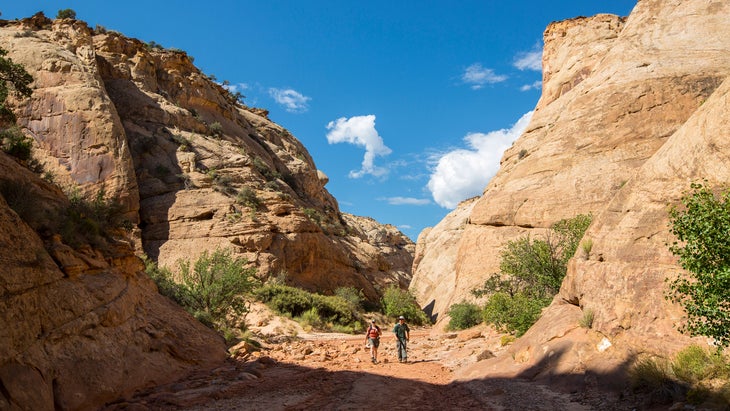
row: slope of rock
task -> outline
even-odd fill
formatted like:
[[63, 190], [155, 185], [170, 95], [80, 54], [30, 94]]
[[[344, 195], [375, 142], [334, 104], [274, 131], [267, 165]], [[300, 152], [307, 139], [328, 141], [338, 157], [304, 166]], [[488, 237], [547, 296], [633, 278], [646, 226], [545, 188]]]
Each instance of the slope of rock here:
[[[727, 120], [725, 80], [730, 74], [730, 4], [720, 1], [673, 1], [641, 0], [626, 20], [604, 15], [554, 23], [545, 31], [544, 92], [527, 130], [503, 156], [501, 168], [474, 206], [467, 224], [452, 241], [459, 245], [453, 266], [424, 267], [425, 257], [414, 269], [414, 284], [419, 283], [422, 273], [442, 272], [444, 281], [456, 283], [448, 295], [417, 295], [423, 306], [435, 299], [442, 311], [469, 294], [470, 288], [498, 269], [499, 255], [504, 242], [527, 234], [536, 235], [558, 220], [592, 212], [594, 220], [586, 235], [594, 244], [588, 260], [573, 258], [562, 290], [537, 324], [511, 348], [511, 354], [464, 370], [463, 376], [472, 377], [499, 370], [516, 375], [529, 367], [529, 377], [576, 373], [581, 375], [592, 367], [606, 377], [635, 354], [645, 351], [670, 354], [689, 341], [674, 328], [682, 313], [663, 299], [664, 278], [680, 270], [664, 244], [669, 239], [666, 204], [675, 203], [690, 181], [705, 179], [719, 183], [727, 181], [727, 160], [723, 151]], [[592, 309], [597, 317], [592, 331], [577, 327], [583, 309]], [[423, 255], [439, 251], [425, 249]]]
[[368, 298], [377, 299], [382, 288], [393, 283], [408, 286], [415, 244], [392, 227], [379, 226], [375, 231], [389, 232], [385, 240], [365, 234], [375, 222], [358, 227], [358, 219], [343, 216], [336, 201], [325, 188], [327, 177], [317, 169], [305, 147], [290, 133], [268, 119], [266, 111], [242, 106], [229, 91], [198, 70], [184, 51], [156, 48], [114, 32], [90, 29], [84, 22], [66, 19], [52, 21], [39, 15], [18, 22], [5, 22], [0, 32], [0, 47], [8, 49], [13, 60], [24, 65], [34, 77], [34, 96], [27, 102], [18, 103], [18, 119], [27, 134], [33, 137], [45, 168], [51, 171], [60, 185], [78, 187], [91, 194], [101, 189], [125, 203], [131, 221], [138, 222], [137, 252], [143, 252], [163, 266], [176, 269], [180, 259], [194, 259], [203, 252], [227, 247], [254, 265], [262, 278], [285, 275], [293, 285], [328, 293], [338, 287], [352, 286], [363, 290]]
[[177, 379], [193, 370], [209, 368], [222, 362], [226, 355], [223, 340], [160, 294], [129, 245], [121, 241], [104, 250], [85, 246], [76, 250], [63, 243], [59, 235], [41, 238], [36, 232], [44, 232], [53, 209], [67, 205], [68, 201], [56, 187], [43, 181], [4, 153], [0, 152], [0, 222], [0, 314], [0, 378], [0, 409], [66, 410], [91, 409], [141, 388]]

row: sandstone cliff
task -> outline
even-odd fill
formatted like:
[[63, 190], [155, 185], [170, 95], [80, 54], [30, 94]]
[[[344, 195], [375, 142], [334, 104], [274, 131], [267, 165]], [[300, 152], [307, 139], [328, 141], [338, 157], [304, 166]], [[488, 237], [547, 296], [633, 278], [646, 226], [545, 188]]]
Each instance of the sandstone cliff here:
[[[664, 279], [680, 270], [668, 250], [667, 204], [676, 203], [691, 181], [706, 179], [719, 185], [727, 182], [727, 80], [730, 73], [730, 4], [722, 1], [675, 1], [641, 0], [627, 19], [604, 15], [553, 23], [545, 30], [544, 77], [543, 93], [528, 129], [503, 156], [500, 169], [475, 204], [462, 205], [452, 213], [468, 215], [467, 222], [448, 242], [455, 257], [443, 266], [429, 255], [443, 253], [443, 249], [428, 249], [429, 238], [448, 235], [450, 224], [446, 221], [433, 228], [418, 244], [419, 255], [414, 266], [413, 288], [422, 304], [433, 304], [435, 314], [443, 314], [451, 304], [469, 296], [469, 291], [499, 269], [499, 255], [504, 242], [528, 234], [536, 235], [556, 221], [591, 212], [595, 219], [585, 236], [594, 242], [589, 259], [573, 258], [560, 293], [537, 324], [501, 358], [481, 363], [463, 372], [463, 376], [480, 376], [489, 369], [513, 373], [531, 367], [525, 375], [549, 377], [557, 373], [584, 374], [588, 368], [606, 374], [638, 352], [672, 353], [689, 341], [674, 328], [683, 313], [663, 299]], [[451, 282], [455, 286], [449, 294], [436, 294], [417, 285], [424, 283]], [[592, 309], [596, 315], [592, 331], [577, 327], [582, 309]]]
[[193, 259], [206, 250], [229, 247], [256, 267], [261, 277], [285, 275], [293, 285], [328, 293], [341, 286], [355, 286], [373, 300], [387, 284], [409, 285], [414, 244], [395, 228], [341, 213], [338, 204], [325, 187], [328, 178], [318, 170], [305, 147], [285, 129], [267, 119], [266, 111], [243, 106], [232, 94], [197, 69], [184, 51], [153, 47], [115, 32], [93, 31], [83, 22], [69, 19], [52, 21], [40, 15], [17, 23], [6, 22], [0, 33], [0, 44], [35, 77], [33, 98], [17, 105], [18, 119], [25, 132], [36, 140], [36, 154], [61, 186], [79, 186], [86, 192], [95, 192], [102, 188], [125, 203], [130, 220], [138, 224], [137, 252], [143, 252], [161, 265], [176, 269], [179, 259]]
[[[178, 259], [195, 259], [202, 251], [225, 247], [247, 258], [262, 278], [285, 274], [291, 284], [327, 293], [342, 285], [360, 288], [373, 300], [387, 284], [409, 285], [414, 244], [394, 227], [340, 212], [336, 201], [324, 187], [327, 181], [301, 143], [286, 130], [267, 119], [265, 111], [243, 106], [230, 93], [198, 70], [184, 52], [155, 48], [115, 32], [95, 31], [79, 20], [50, 20], [40, 15], [14, 22], [0, 21], [0, 45], [34, 77], [32, 98], [11, 102], [23, 132], [34, 140], [34, 155], [45, 171], [44, 180], [4, 153], [0, 153], [0, 255], [0, 351], [0, 409], [93, 409], [146, 386], [172, 381], [193, 370], [219, 365], [226, 355], [222, 339], [158, 293], [138, 257], [143, 252], [161, 264], [175, 269]], [[55, 211], [70, 204], [62, 189], [93, 195], [100, 192], [118, 200], [134, 228], [129, 238], [101, 247], [85, 244], [71, 246], [49, 228]]]

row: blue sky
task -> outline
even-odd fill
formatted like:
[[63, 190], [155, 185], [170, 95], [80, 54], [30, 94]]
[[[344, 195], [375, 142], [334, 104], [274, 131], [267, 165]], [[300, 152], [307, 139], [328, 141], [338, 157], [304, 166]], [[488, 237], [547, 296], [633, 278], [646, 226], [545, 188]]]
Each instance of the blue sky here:
[[204, 73], [226, 81], [246, 96], [245, 104], [270, 110], [269, 117], [303, 142], [319, 168], [331, 179], [326, 188], [338, 199], [341, 210], [397, 226], [414, 241], [422, 229], [435, 225], [460, 201], [480, 194], [497, 170], [502, 153], [522, 132], [540, 95], [542, 34], [549, 22], [602, 13], [629, 15], [637, 0], [520, 0], [410, 1], [239, 0], [177, 1], [22, 0], [0, 2], [1, 19], [25, 18], [40, 11], [53, 18], [59, 9], [72, 8], [81, 20], [145, 41], [185, 50]]

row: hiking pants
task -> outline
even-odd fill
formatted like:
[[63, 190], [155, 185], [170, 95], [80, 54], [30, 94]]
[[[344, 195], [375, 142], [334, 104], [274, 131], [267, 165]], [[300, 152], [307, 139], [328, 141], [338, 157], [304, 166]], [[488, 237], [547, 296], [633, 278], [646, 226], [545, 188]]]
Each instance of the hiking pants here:
[[398, 360], [405, 360], [407, 359], [406, 344], [407, 343], [405, 339], [398, 339], [397, 342], [397, 352]]

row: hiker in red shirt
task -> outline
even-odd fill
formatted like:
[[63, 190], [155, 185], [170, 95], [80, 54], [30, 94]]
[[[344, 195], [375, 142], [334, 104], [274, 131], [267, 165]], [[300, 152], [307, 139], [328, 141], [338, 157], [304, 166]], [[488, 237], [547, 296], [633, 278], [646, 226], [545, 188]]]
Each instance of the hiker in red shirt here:
[[367, 331], [366, 336], [366, 346], [370, 346], [371, 355], [371, 359], [374, 364], [378, 364], [377, 356], [381, 333], [380, 327], [376, 325], [376, 320], [372, 319]]

